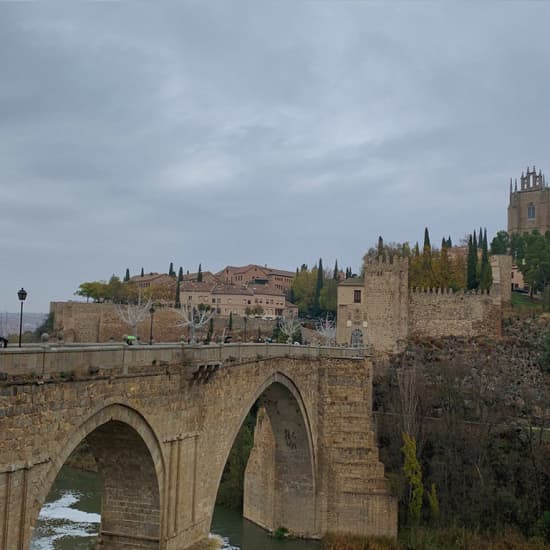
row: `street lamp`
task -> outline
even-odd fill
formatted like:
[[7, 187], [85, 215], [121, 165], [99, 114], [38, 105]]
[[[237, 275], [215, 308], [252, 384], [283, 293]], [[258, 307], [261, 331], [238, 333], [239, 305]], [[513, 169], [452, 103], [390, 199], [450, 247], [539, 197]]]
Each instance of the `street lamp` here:
[[150, 316], [150, 333], [149, 344], [152, 345], [153, 343], [153, 318], [155, 311], [155, 310], [152, 304], [149, 310]]
[[27, 293], [23, 287], [18, 291], [18, 297], [21, 302], [20, 317], [19, 338], [19, 347], [21, 347], [22, 333], [23, 310], [23, 304], [27, 296]]

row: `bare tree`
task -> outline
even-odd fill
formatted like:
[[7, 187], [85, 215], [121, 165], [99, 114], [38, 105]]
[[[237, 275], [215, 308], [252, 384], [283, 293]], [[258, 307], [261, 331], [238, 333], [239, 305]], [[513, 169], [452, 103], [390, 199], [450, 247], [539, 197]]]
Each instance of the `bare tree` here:
[[149, 300], [144, 304], [138, 303], [137, 305], [131, 304], [122, 305], [122, 304], [116, 306], [117, 313], [123, 322], [131, 327], [133, 336], [137, 336], [137, 326], [150, 314], [149, 312], [151, 305], [151, 300]]
[[292, 343], [294, 335], [301, 326], [301, 324], [296, 317], [282, 317], [279, 323], [279, 327], [280, 331], [283, 335], [287, 337], [287, 343]]
[[189, 327], [191, 335], [191, 343], [195, 343], [195, 334], [196, 330], [201, 328], [207, 324], [214, 315], [215, 310], [208, 306], [198, 307], [187, 304], [181, 306], [181, 308], [175, 310], [180, 319], [175, 325], [179, 327]]
[[316, 331], [325, 344], [328, 346], [334, 345], [335, 341], [336, 333], [336, 329], [335, 322], [328, 317], [328, 316], [323, 320], [319, 321]]

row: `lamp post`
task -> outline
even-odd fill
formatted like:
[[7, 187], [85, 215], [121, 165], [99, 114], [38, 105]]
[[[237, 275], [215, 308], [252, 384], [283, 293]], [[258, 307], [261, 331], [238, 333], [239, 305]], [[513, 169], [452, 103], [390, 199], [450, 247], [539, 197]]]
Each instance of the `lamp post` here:
[[23, 304], [27, 296], [27, 293], [23, 287], [18, 291], [18, 297], [21, 303], [20, 316], [19, 338], [19, 347], [21, 347], [22, 336], [22, 332], [23, 310]]
[[150, 316], [150, 333], [149, 344], [152, 345], [153, 343], [153, 318], [155, 311], [154, 306], [153, 308], [152, 304], [149, 310]]

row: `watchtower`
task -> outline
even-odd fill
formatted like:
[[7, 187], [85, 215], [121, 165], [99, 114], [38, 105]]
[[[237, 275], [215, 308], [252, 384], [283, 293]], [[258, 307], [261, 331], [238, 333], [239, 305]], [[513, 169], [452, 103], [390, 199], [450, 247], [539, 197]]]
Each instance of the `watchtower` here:
[[404, 341], [408, 334], [408, 321], [409, 309], [408, 304], [409, 292], [408, 277], [409, 265], [408, 258], [400, 258], [396, 256], [392, 258], [380, 258], [366, 261], [364, 267], [364, 283], [365, 295], [369, 305], [365, 308], [366, 320], [366, 330], [365, 338], [367, 343], [373, 345], [377, 350], [395, 351], [400, 341]]
[[522, 172], [519, 190], [518, 188], [517, 177], [513, 183], [511, 177], [510, 182], [510, 194], [508, 212], [508, 233], [521, 232], [529, 232], [535, 229], [539, 230], [543, 234], [550, 229], [550, 189], [545, 181], [545, 177], [541, 170], [537, 173], [534, 165], [531, 171], [528, 166], [526, 172]]

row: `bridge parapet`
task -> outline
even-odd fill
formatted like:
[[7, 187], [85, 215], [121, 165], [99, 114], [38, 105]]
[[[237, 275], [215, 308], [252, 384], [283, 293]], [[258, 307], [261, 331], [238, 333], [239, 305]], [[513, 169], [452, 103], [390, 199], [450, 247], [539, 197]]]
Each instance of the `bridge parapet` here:
[[260, 344], [193, 345], [171, 344], [160, 344], [152, 346], [101, 345], [39, 346], [7, 349], [0, 351], [0, 382], [12, 382], [18, 379], [33, 378], [48, 380], [53, 377], [70, 378], [101, 374], [111, 376], [148, 374], [171, 367], [179, 367], [214, 364], [223, 366], [280, 357], [313, 360], [322, 358], [363, 359], [367, 354], [364, 349], [356, 348], [302, 346], [282, 344]]

